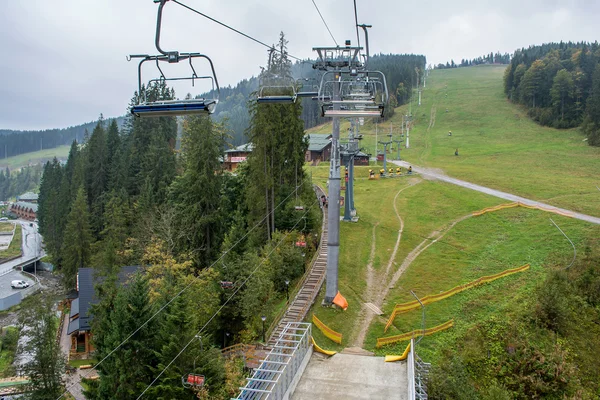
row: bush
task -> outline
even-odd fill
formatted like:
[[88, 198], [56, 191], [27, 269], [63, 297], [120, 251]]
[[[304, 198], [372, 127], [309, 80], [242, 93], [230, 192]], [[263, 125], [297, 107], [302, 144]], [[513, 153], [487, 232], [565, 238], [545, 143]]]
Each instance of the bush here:
[[572, 312], [570, 307], [572, 292], [572, 288], [567, 279], [567, 274], [563, 271], [555, 271], [550, 273], [543, 283], [537, 288], [537, 303], [535, 307], [535, 319], [538, 325], [558, 333], [564, 334], [568, 326]]

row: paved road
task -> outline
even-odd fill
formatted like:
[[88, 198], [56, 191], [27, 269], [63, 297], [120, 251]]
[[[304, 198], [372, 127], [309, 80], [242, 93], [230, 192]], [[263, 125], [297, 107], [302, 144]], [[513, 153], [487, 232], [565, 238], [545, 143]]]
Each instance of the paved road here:
[[429, 176], [442, 181], [460, 186], [484, 193], [514, 202], [520, 202], [529, 205], [533, 205], [555, 210], [564, 213], [568, 213], [574, 218], [600, 225], [600, 218], [556, 207], [537, 201], [532, 200], [475, 184], [454, 178], [449, 177], [441, 173], [425, 168], [416, 166], [405, 161], [392, 160], [387, 162], [389, 162], [405, 168], [412, 166], [413, 171], [425, 176]]
[[22, 229], [22, 249], [23, 255], [16, 259], [0, 264], [0, 279], [2, 279], [2, 274], [27, 261], [35, 258], [44, 256], [45, 253], [42, 247], [42, 237], [38, 232], [38, 226], [36, 223], [32, 223], [28, 221], [17, 221], [17, 223], [21, 223]]

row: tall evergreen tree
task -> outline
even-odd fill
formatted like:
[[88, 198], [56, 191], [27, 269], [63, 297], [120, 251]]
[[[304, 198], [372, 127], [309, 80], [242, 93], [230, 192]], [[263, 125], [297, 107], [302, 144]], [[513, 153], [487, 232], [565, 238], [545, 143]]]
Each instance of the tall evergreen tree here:
[[[277, 227], [275, 213], [276, 201], [284, 198], [284, 193], [293, 189], [297, 182], [303, 182], [303, 170], [304, 156], [307, 146], [304, 136], [303, 122], [300, 118], [302, 110], [300, 103], [288, 104], [258, 104], [254, 102], [250, 105], [251, 115], [250, 137], [253, 144], [253, 150], [248, 160], [249, 166], [249, 182], [246, 199], [251, 210], [250, 219], [251, 225], [261, 220], [267, 214], [265, 235], [258, 239], [260, 244], [269, 239]], [[278, 45], [279, 55], [272, 57], [269, 64], [263, 74], [289, 75], [290, 63], [287, 56], [287, 40], [282, 32]]]
[[[151, 381], [154, 376], [153, 371], [157, 364], [156, 349], [157, 324], [148, 324], [143, 327], [114, 353], [109, 357], [97, 368], [100, 376], [99, 383], [91, 389], [90, 397], [101, 400], [107, 399], [123, 400], [136, 398]], [[103, 303], [113, 309], [101, 311], [96, 308], [94, 315], [106, 319], [101, 326], [105, 329], [98, 329], [95, 333], [94, 340], [97, 356], [102, 359], [152, 316], [152, 306], [148, 297], [148, 285], [146, 280], [141, 274], [137, 274], [130, 279], [128, 286], [118, 288], [113, 304]]]
[[89, 219], [85, 190], [81, 187], [78, 191], [71, 210], [69, 214], [64, 236], [64, 242], [62, 251], [63, 265], [63, 277], [65, 285], [68, 289], [74, 288], [78, 269], [89, 266], [91, 251], [92, 237]]
[[223, 235], [222, 219], [220, 209], [220, 201], [223, 182], [221, 160], [225, 136], [223, 126], [213, 123], [208, 117], [200, 116], [186, 118], [184, 125], [182, 144], [182, 161], [184, 168], [183, 174], [175, 180], [172, 186], [171, 202], [177, 211], [177, 221], [180, 230], [189, 234], [182, 238], [181, 250], [190, 251], [201, 266], [207, 266], [217, 255]]

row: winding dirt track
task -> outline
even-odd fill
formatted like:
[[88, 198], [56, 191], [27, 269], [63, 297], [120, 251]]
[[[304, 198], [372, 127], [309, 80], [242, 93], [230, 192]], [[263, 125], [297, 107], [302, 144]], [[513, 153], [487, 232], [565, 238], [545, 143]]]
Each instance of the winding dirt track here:
[[[389, 279], [391, 270], [395, 260], [404, 228], [404, 222], [396, 206], [396, 201], [400, 193], [422, 181], [414, 179], [409, 182], [409, 185], [404, 187], [397, 192], [393, 200], [395, 214], [399, 222], [399, 228], [396, 243], [383, 273], [378, 274], [373, 267], [376, 245], [376, 229], [378, 222], [373, 228], [371, 251], [367, 268], [367, 286], [363, 300], [365, 303], [370, 302], [380, 308], [385, 297], [389, 290], [389, 285], [386, 283]], [[363, 347], [368, 328], [376, 314], [363, 303], [358, 322], [354, 325], [361, 328], [358, 332], [352, 334], [349, 347]]]

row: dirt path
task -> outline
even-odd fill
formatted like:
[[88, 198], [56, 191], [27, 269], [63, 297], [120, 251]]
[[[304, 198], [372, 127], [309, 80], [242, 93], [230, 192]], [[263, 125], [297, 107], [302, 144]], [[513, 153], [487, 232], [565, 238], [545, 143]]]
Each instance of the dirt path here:
[[[387, 287], [386, 281], [388, 280], [400, 244], [404, 226], [404, 222], [398, 210], [396, 203], [398, 196], [405, 190], [422, 181], [419, 179], [411, 179], [408, 186], [404, 187], [397, 192], [393, 200], [395, 214], [399, 222], [399, 228], [396, 242], [385, 269], [386, 270], [379, 273], [373, 268], [373, 262], [375, 257], [376, 243], [376, 228], [379, 224], [378, 222], [373, 228], [371, 251], [367, 268], [367, 287], [365, 291], [364, 301], [369, 302], [380, 308], [383, 299], [381, 296], [381, 289]], [[365, 340], [368, 328], [376, 314], [363, 303], [361, 306], [361, 311], [358, 322], [355, 326], [360, 327], [358, 333], [352, 335], [349, 347], [355, 347], [362, 348]]]
[[408, 162], [395, 160], [388, 160], [388, 162], [406, 168], [411, 165], [414, 171], [420, 174], [425, 178], [429, 177], [480, 192], [511, 201], [516, 202], [520, 202], [529, 205], [542, 207], [560, 212], [564, 214], [568, 214], [573, 218], [589, 222], [596, 224], [600, 224], [600, 217], [592, 216], [556, 207], [537, 201], [525, 198], [508, 193], [475, 184], [454, 178], [449, 177], [438, 170], [414, 166]]

